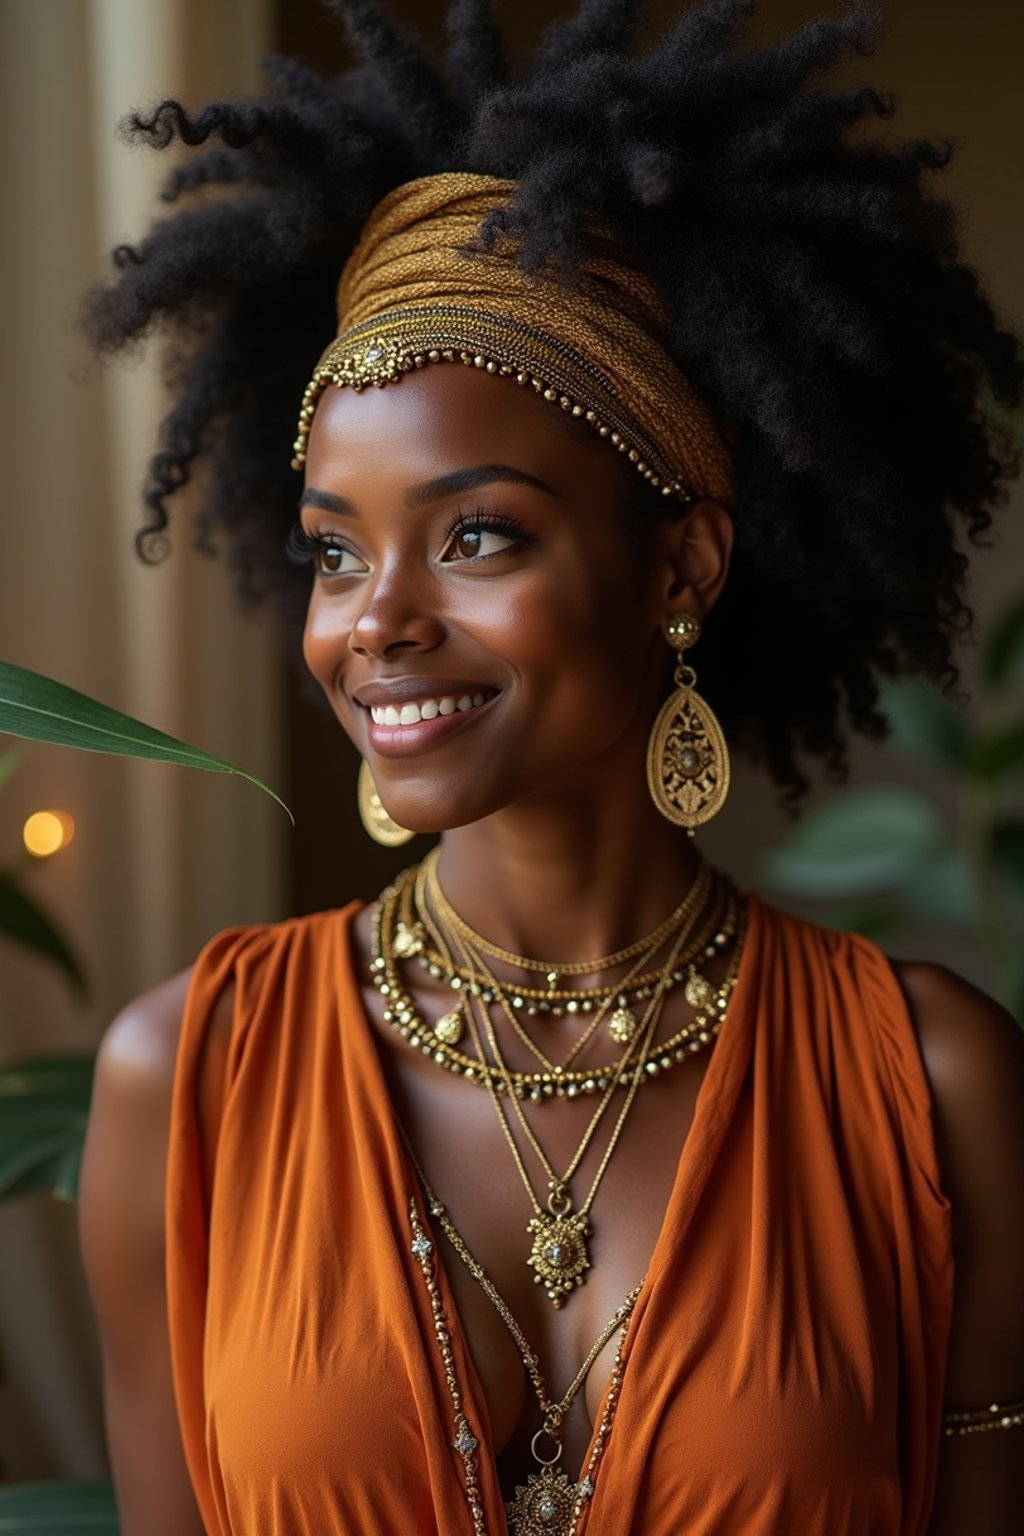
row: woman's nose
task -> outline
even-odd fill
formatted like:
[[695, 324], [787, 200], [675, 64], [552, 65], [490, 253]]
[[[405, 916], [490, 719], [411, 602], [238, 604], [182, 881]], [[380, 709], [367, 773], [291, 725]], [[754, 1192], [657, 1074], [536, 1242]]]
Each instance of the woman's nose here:
[[431, 601], [434, 583], [427, 584], [428, 590], [414, 590], [412, 583], [397, 571], [382, 576], [368, 590], [350, 631], [349, 648], [358, 654], [383, 659], [402, 651], [428, 651], [440, 644], [445, 631], [435, 603]]

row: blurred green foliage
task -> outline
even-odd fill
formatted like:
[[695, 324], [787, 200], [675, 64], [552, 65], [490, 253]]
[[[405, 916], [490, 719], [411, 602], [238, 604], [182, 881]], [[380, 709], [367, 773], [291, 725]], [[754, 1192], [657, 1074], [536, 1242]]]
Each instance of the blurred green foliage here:
[[766, 855], [761, 868], [765, 882], [782, 896], [815, 903], [816, 915], [829, 926], [853, 929], [883, 943], [924, 927], [967, 937], [985, 961], [990, 990], [1024, 1023], [1024, 595], [1009, 604], [996, 619], [983, 647], [977, 713], [971, 716], [938, 690], [915, 682], [885, 681], [881, 705], [891, 724], [890, 749], [933, 770], [954, 792], [955, 813], [952, 820], [928, 794], [901, 784], [875, 783], [833, 794], [795, 826], [784, 842]]

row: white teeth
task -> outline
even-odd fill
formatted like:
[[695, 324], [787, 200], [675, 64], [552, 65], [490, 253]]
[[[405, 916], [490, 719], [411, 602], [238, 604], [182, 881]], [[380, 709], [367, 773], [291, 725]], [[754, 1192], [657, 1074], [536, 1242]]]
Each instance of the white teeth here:
[[374, 724], [392, 727], [413, 725], [424, 720], [431, 720], [439, 716], [448, 716], [456, 712], [464, 712], [472, 708], [481, 706], [486, 700], [486, 695], [481, 692], [471, 696], [467, 694], [456, 699], [450, 696], [437, 699], [427, 699], [419, 703], [406, 703], [399, 708], [393, 705], [383, 706], [374, 705], [369, 708]]

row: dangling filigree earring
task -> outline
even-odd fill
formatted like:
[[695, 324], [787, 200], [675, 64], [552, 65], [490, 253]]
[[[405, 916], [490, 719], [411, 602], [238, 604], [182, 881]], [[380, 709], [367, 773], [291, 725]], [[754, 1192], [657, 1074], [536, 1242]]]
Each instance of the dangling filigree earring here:
[[364, 759], [359, 770], [357, 794], [358, 809], [365, 830], [379, 844], [390, 847], [402, 846], [414, 836], [413, 832], [401, 826], [388, 814], [381, 801], [370, 768]]
[[701, 628], [697, 619], [683, 612], [668, 621], [665, 631], [667, 640], [679, 653], [675, 674], [676, 688], [660, 710], [648, 742], [647, 767], [649, 789], [658, 809], [671, 823], [683, 827], [692, 836], [696, 827], [708, 822], [723, 806], [730, 784], [730, 761], [724, 736], [714, 712], [695, 691], [696, 675], [693, 668], [684, 663], [684, 655], [699, 639]]

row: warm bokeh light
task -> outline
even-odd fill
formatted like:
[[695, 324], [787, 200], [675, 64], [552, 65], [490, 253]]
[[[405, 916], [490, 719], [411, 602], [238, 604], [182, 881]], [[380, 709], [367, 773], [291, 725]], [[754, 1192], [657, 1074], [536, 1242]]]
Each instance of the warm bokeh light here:
[[40, 858], [48, 857], [67, 845], [74, 835], [75, 827], [73, 819], [67, 812], [45, 810], [34, 813], [26, 821], [23, 828], [23, 839], [26, 849], [33, 855]]

